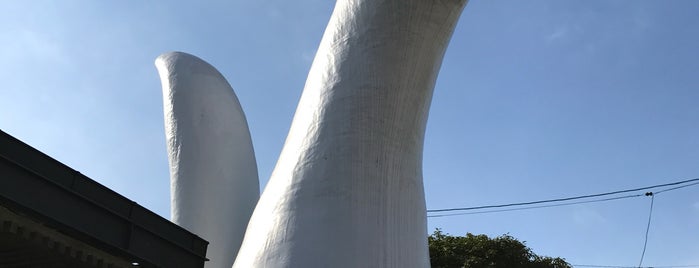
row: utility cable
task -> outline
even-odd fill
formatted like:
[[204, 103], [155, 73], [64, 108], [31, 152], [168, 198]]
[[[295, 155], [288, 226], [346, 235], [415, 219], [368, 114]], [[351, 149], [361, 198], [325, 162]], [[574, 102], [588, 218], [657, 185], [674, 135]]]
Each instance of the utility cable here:
[[[576, 264], [571, 264], [571, 266], [576, 267], [582, 267], [603, 268], [640, 268], [637, 266], [625, 266], [605, 265], [596, 265]], [[670, 266], [653, 266], [639, 267], [642, 268], [690, 268], [699, 267], [699, 265], [672, 265]]]
[[679, 186], [678, 186], [671, 188], [666, 189], [654, 192], [654, 196], [655, 195], [665, 192], [674, 190], [691, 186], [699, 184], [699, 182], [695, 182], [695, 183]]
[[444, 209], [430, 209], [426, 211], [429, 213], [440, 212], [473, 210], [495, 208], [499, 208], [515, 206], [520, 206], [537, 204], [557, 202], [574, 200], [605, 196], [618, 194], [639, 191], [663, 187], [679, 185], [691, 182], [698, 182], [696, 183], [663, 190], [658, 192], [667, 191], [698, 184], [699, 178], [696, 178], [687, 180], [669, 183], [624, 190], [595, 194], [563, 198], [525, 202], [496, 205], [491, 205], [471, 207], [446, 208]]
[[632, 266], [622, 266], [604, 265], [581, 265], [571, 264], [571, 266], [576, 267], [586, 267], [603, 268], [636, 268], [638, 267]]
[[647, 227], [646, 229], [644, 242], [642, 254], [640, 260], [638, 267], [642, 267], [642, 265], [644, 257], [646, 250], [648, 239], [649, 230], [651, 222], [652, 215], [653, 209], [654, 199], [655, 195], [651, 192], [649, 192], [645, 195], [651, 197], [651, 200], [649, 213]]
[[576, 267], [585, 267], [604, 268], [639, 268], [635, 266], [623, 266], [605, 265], [588, 265], [580, 264], [582, 265], [571, 264], [571, 266]]
[[516, 208], [495, 210], [480, 211], [470, 212], [466, 212], [446, 214], [434, 215], [428, 215], [427, 218], [434, 218], [454, 216], [463, 215], [482, 214], [489, 213], [504, 212], [522, 210], [527, 210], [532, 209], [553, 207], [564, 206], [579, 204], [599, 202], [609, 201], [644, 196], [644, 194], [634, 194], [632, 195], [627, 195], [623, 196], [592, 200], [572, 202], [565, 203], [559, 204], [546, 205]]

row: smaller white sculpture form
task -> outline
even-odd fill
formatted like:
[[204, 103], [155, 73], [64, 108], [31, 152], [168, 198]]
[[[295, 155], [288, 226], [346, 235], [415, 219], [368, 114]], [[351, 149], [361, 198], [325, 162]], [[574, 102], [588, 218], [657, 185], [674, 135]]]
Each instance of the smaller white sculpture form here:
[[259, 185], [257, 167], [247, 122], [235, 93], [223, 76], [213, 67], [197, 57], [179, 52], [162, 54], [155, 61], [162, 82], [166, 135], [171, 177], [171, 214], [173, 222], [195, 233], [210, 242], [207, 252], [207, 268], [226, 268], [231, 267], [242, 241], [246, 227], [259, 196]]

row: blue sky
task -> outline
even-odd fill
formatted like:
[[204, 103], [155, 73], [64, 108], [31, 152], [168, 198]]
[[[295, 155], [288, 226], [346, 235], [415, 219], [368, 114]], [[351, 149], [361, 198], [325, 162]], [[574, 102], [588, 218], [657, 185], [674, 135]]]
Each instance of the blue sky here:
[[[462, 207], [527, 201], [606, 192], [699, 177], [699, 74], [699, 2], [690, 0], [652, 1], [472, 1], [465, 9], [446, 54], [434, 94], [425, 143], [424, 176], [428, 208]], [[169, 214], [169, 181], [164, 139], [161, 91], [153, 61], [160, 53], [176, 50], [195, 54], [219, 68], [236, 91], [250, 124], [262, 186], [266, 183], [283, 144], [311, 62], [334, 4], [330, 1], [308, 0], [300, 1], [145, 1], [0, 1], [0, 95], [0, 128], [116, 191], [167, 218]], [[451, 234], [480, 233], [495, 235], [508, 233], [524, 241], [539, 254], [564, 257], [573, 264], [637, 265], [641, 254], [650, 198], [636, 198], [617, 201], [532, 210], [429, 219], [430, 232], [438, 227]], [[644, 265], [699, 264], [699, 185], [670, 192], [657, 196]]]

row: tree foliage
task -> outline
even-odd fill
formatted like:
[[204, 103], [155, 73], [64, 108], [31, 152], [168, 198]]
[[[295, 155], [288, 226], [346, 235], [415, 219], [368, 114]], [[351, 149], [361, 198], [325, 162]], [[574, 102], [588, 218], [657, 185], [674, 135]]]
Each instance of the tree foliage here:
[[492, 238], [485, 235], [475, 235], [468, 233], [464, 236], [452, 236], [444, 233], [438, 229], [428, 238], [431, 267], [436, 268], [457, 268], [461, 267], [468, 268], [573, 268], [562, 258], [556, 258], [541, 256], [536, 254], [522, 242], [507, 234]]

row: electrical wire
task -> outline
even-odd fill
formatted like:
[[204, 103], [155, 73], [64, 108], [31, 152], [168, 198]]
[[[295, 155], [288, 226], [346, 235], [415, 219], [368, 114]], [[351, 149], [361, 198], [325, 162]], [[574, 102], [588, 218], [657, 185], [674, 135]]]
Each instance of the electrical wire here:
[[483, 211], [469, 212], [456, 213], [435, 215], [428, 215], [427, 218], [434, 218], [454, 216], [463, 215], [482, 214], [489, 213], [504, 212], [521, 210], [525, 210], [543, 208], [563, 206], [588, 203], [601, 202], [623, 199], [637, 197], [641, 197], [645, 194], [632, 194], [634, 195], [629, 195], [617, 197], [608, 198], [592, 200], [572, 202], [559, 204], [547, 205], [526, 207], [506, 209], [494, 210]]
[[695, 183], [675, 187], [662, 190], [654, 192], [655, 195], [665, 192], [674, 190], [691, 186], [699, 184], [699, 182], [695, 182]]
[[699, 267], [699, 265], [676, 265], [672, 266], [649, 266], [646, 268], [684, 268]]
[[638, 266], [624, 266], [571, 264], [575, 267], [612, 268], [682, 268], [699, 267], [699, 265], [652, 266], [646, 267], [642, 266], [647, 246], [648, 238], [651, 222], [655, 195], [662, 193], [692, 186], [699, 185], [699, 178], [638, 188], [588, 195], [536, 201], [517, 203], [471, 207], [436, 209], [427, 210], [428, 213], [456, 211], [474, 210], [520, 206], [567, 201], [590, 198], [612, 195], [631, 192], [658, 188], [679, 185], [675, 187], [663, 189], [655, 192], [647, 192], [643, 194], [634, 194], [622, 196], [591, 200], [547, 205], [521, 207], [508, 209], [503, 209], [458, 213], [433, 215], [426, 216], [432, 218], [453, 216], [501, 212], [542, 208], [563, 206], [587, 203], [600, 202], [645, 196], [650, 196], [651, 200], [642, 253]]
[[645, 195], [649, 195], [651, 198], [650, 209], [648, 219], [647, 227], [646, 229], [644, 242], [642, 254], [640, 260], [638, 267], [642, 267], [642, 265], [644, 257], [646, 250], [648, 240], [648, 236], [650, 227], [653, 209], [654, 200], [655, 194], [654, 196], [652, 192], [650, 192]]
[[658, 191], [663, 192], [699, 184], [699, 178], [696, 178], [687, 180], [669, 183], [624, 190], [608, 192], [604, 193], [562, 198], [526, 202], [494, 205], [490, 205], [471, 207], [443, 208], [445, 209], [427, 209], [428, 213], [440, 212], [459, 211], [474, 210], [494, 208], [499, 208], [515, 206], [520, 206], [547, 203], [567, 201], [590, 198], [605, 196], [651, 189], [663, 187], [679, 185], [691, 182], [698, 182], [696, 183]]
[[575, 264], [571, 264], [571, 266], [576, 267], [583, 267], [604, 268], [688, 268], [699, 267], [699, 265], [681, 265], [661, 266], [648, 266], [644, 267], [634, 266], [624, 266], [604, 265], [595, 265]]
[[604, 265], [579, 265], [571, 264], [571, 266], [576, 267], [587, 267], [604, 268], [637, 268], [639, 267], [633, 266], [622, 266]]

